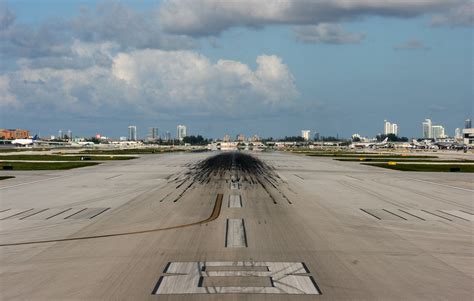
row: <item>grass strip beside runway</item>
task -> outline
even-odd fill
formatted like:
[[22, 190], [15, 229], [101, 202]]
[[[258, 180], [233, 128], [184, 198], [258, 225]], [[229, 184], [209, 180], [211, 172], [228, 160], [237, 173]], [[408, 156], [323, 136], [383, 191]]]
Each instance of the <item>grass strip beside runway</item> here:
[[134, 159], [137, 157], [127, 156], [100, 156], [78, 155], [73, 156], [65, 155], [0, 155], [0, 160], [11, 160], [34, 161], [81, 161], [85, 160], [98, 161], [121, 160], [129, 160]]
[[395, 170], [404, 171], [408, 171], [431, 172], [465, 172], [470, 173], [474, 172], [474, 165], [467, 165], [445, 164], [402, 164], [390, 165], [387, 163], [376, 163], [372, 164], [368, 163], [361, 163], [364, 165], [373, 166]]
[[337, 158], [333, 160], [348, 162], [368, 161], [375, 162], [387, 162], [391, 161], [400, 162], [414, 162], [412, 163], [421, 162], [445, 163], [474, 163], [474, 160], [434, 160], [428, 159], [408, 158], [404, 158], [400, 157], [394, 158], [368, 158], [363, 157], [359, 158]]
[[439, 158], [436, 156], [430, 156], [422, 155], [424, 156], [411, 155], [389, 154], [377, 154], [367, 153], [369, 154], [363, 153], [310, 153], [303, 153], [308, 156], [323, 157], [334, 157], [357, 158], [362, 158], [366, 157], [371, 158], [400, 158], [423, 159], [433, 158], [431, 159]]
[[89, 162], [32, 162], [0, 162], [0, 170], [64, 170], [83, 167], [96, 165], [101, 163]]

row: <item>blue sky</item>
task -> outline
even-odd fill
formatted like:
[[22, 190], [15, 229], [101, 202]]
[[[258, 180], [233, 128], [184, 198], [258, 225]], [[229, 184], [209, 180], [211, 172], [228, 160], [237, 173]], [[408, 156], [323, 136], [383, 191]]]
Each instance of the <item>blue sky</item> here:
[[300, 1], [301, 5], [282, 6], [281, 2], [245, 0], [230, 2], [205, 0], [187, 1], [60, 1], [51, 1], [19, 1], [1, 2], [2, 39], [0, 85], [1, 127], [24, 128], [46, 135], [69, 129], [77, 135], [91, 136], [97, 133], [116, 137], [126, 134], [128, 124], [136, 124], [140, 135], [144, 136], [149, 125], [175, 133], [176, 124], [186, 123], [190, 133], [219, 138], [226, 133], [279, 137], [299, 134], [302, 128], [326, 135], [349, 136], [354, 133], [373, 136], [381, 132], [384, 118], [398, 123], [401, 136], [420, 137], [422, 119], [429, 118], [445, 127], [451, 136], [456, 127], [462, 127], [464, 118], [473, 118], [473, 62], [472, 1], [451, 1], [429, 0], [424, 6], [402, 1], [396, 5], [387, 5], [382, 1], [354, 1], [354, 7], [345, 7], [343, 1]]

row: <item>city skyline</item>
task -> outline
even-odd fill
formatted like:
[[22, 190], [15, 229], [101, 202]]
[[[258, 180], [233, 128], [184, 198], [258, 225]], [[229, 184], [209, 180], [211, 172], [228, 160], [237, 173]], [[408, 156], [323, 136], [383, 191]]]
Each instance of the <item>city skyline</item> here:
[[[2, 71], [0, 75], [1, 128], [28, 128], [37, 133], [52, 133], [61, 128], [71, 128], [75, 134], [92, 135], [100, 131], [112, 136], [122, 136], [122, 129], [131, 123], [142, 129], [152, 126], [159, 120], [159, 127], [172, 132], [177, 123], [184, 122], [196, 133], [204, 133], [212, 137], [222, 137], [226, 132], [251, 134], [257, 130], [265, 137], [294, 135], [302, 129], [317, 129], [321, 134], [348, 137], [356, 130], [365, 136], [380, 132], [380, 119], [396, 120], [403, 128], [403, 136], [419, 135], [419, 121], [428, 118], [441, 121], [448, 133], [463, 126], [458, 121], [473, 117], [465, 115], [472, 110], [472, 19], [461, 12], [469, 9], [469, 2], [461, 0], [447, 2], [431, 0], [419, 4], [407, 2], [384, 4], [378, 1], [356, 3], [348, 10], [339, 1], [306, 3], [309, 7], [304, 11], [296, 3], [291, 9], [276, 2], [243, 1], [239, 6], [226, 5], [223, 1], [214, 6], [208, 1], [136, 1], [112, 2], [91, 1], [81, 2], [44, 0], [41, 9], [24, 1], [2, 2], [0, 6], [3, 45], [0, 49]], [[323, 19], [318, 10], [334, 12]], [[244, 11], [262, 11], [260, 15], [246, 15]], [[116, 25], [122, 21], [129, 25], [126, 29]], [[190, 18], [173, 18], [173, 6], [177, 15]]]
[[[461, 123], [465, 126], [455, 127], [452, 132], [448, 130], [441, 124], [435, 125], [432, 122], [429, 118], [422, 121], [422, 134], [418, 135], [408, 136], [400, 134], [399, 129], [399, 125], [391, 122], [386, 119], [383, 120], [383, 130], [378, 132], [366, 135], [364, 136], [373, 137], [383, 134], [384, 135], [393, 134], [400, 137], [421, 138], [433, 138], [456, 137], [456, 132], [466, 128], [471, 128], [471, 118], [466, 119]], [[129, 124], [127, 139], [131, 139], [130, 127], [133, 127], [134, 137], [138, 140], [142, 139], [151, 141], [160, 139], [169, 140], [172, 138], [169, 131], [165, 130], [160, 134], [159, 128], [157, 127], [146, 126], [143, 133], [140, 133], [140, 128], [135, 125], [131, 126]], [[218, 136], [210, 136], [205, 133], [197, 132], [189, 133], [186, 125], [178, 124], [176, 127], [176, 134], [175, 138], [179, 140], [186, 136], [193, 136], [202, 135], [207, 138], [216, 139], [221, 139], [224, 141], [231, 140], [230, 138], [229, 131], [224, 131], [225, 134]], [[267, 136], [266, 138], [273, 138], [277, 139], [286, 137], [297, 136], [303, 137], [306, 140], [312, 140], [314, 135], [322, 135], [317, 129], [314, 128], [309, 130], [299, 130], [299, 133], [292, 133], [288, 135]], [[241, 135], [248, 137], [256, 134], [237, 132], [231, 134], [236, 136]], [[102, 135], [101, 131], [98, 131], [94, 134], [89, 136]], [[339, 134], [332, 135], [323, 133], [322, 136], [339, 136]], [[69, 128], [67, 132], [67, 136], [70, 137], [72, 132]], [[352, 137], [354, 133], [349, 136], [350, 137], [342, 136], [339, 138], [346, 139]], [[433, 135], [433, 129], [438, 133], [442, 133], [442, 135]], [[60, 128], [58, 137], [62, 137], [62, 130]], [[112, 138], [121, 137], [126, 137], [120, 134], [119, 136], [111, 136]], [[89, 137], [86, 135], [78, 135], [81, 137]], [[46, 135], [50, 137], [55, 135]], [[424, 125], [428, 123], [431, 125]]]

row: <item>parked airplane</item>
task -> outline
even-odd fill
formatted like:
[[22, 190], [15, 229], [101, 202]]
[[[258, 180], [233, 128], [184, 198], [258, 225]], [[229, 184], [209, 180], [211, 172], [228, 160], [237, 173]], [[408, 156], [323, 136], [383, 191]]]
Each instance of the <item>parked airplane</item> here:
[[350, 148], [373, 148], [384, 147], [388, 146], [389, 142], [388, 141], [388, 137], [387, 137], [381, 142], [362, 142], [352, 143], [350, 146]]
[[38, 140], [38, 136], [36, 134], [32, 139], [24, 138], [20, 139], [16, 139], [12, 141], [13, 146], [14, 145], [21, 146], [26, 146], [31, 145], [37, 141]]

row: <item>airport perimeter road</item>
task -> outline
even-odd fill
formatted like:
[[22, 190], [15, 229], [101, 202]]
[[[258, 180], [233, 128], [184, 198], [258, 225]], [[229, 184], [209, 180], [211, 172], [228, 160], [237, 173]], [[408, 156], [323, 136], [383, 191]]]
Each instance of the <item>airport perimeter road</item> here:
[[109, 162], [96, 166], [67, 171], [41, 172], [17, 172], [18, 178], [0, 181], [0, 300], [61, 300], [74, 299], [119, 300], [357, 300], [472, 300], [474, 293], [472, 282], [474, 274], [473, 249], [473, 200], [474, 186], [472, 174], [448, 173], [407, 173], [360, 165], [356, 162], [339, 162], [332, 159], [282, 153], [263, 153], [255, 155], [262, 161], [236, 155], [208, 159], [216, 153], [147, 155], [135, 160]]

